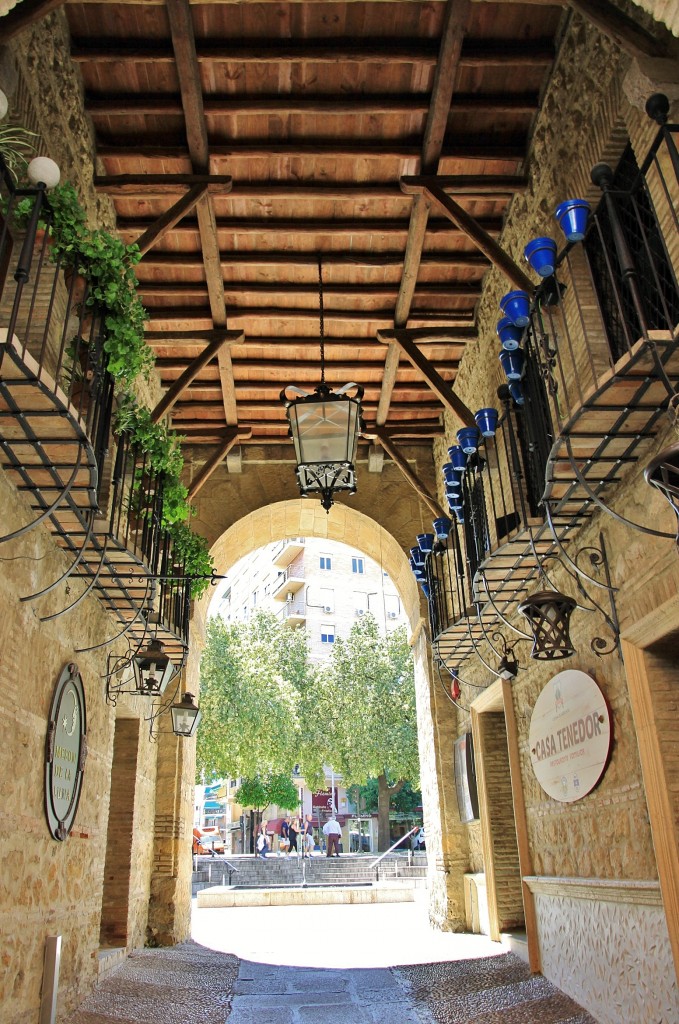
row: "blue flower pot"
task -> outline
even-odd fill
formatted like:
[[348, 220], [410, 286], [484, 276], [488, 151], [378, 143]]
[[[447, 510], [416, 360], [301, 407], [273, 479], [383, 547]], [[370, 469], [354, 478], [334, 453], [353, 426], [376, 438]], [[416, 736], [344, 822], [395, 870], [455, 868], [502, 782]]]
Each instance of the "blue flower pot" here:
[[425, 563], [425, 556], [419, 547], [410, 548], [411, 565], [414, 569], [423, 570]]
[[514, 325], [522, 328], [528, 325], [530, 318], [530, 299], [527, 291], [515, 290], [504, 295], [500, 301], [500, 307], [505, 317], [509, 318]]
[[447, 540], [451, 527], [451, 520], [447, 517], [439, 517], [433, 521], [433, 526], [437, 540], [444, 542]]
[[464, 513], [462, 507], [455, 509], [457, 519], [460, 524], [464, 524], [465, 519], [464, 518]]
[[458, 469], [449, 462], [442, 467], [443, 476], [446, 484], [453, 484], [457, 482], [464, 471], [464, 469]]
[[473, 454], [477, 451], [480, 438], [478, 427], [466, 427], [459, 430], [456, 435], [460, 446], [463, 452], [467, 455]]
[[510, 351], [515, 350], [519, 347], [521, 337], [523, 332], [521, 328], [517, 327], [509, 317], [504, 317], [497, 322], [496, 331], [501, 343], [503, 349]]
[[555, 217], [568, 242], [574, 242], [583, 240], [586, 233], [590, 209], [589, 203], [583, 199], [569, 199], [558, 205], [555, 211]]
[[524, 255], [533, 270], [541, 277], [550, 277], [555, 271], [556, 265], [557, 247], [556, 243], [551, 237], [540, 237], [529, 242], [524, 249]]
[[509, 385], [509, 391], [515, 403], [520, 406], [523, 406], [524, 402], [524, 397], [521, 382], [514, 380]]
[[455, 445], [448, 449], [448, 456], [453, 467], [459, 471], [464, 471], [466, 467], [467, 456], [459, 445]]
[[432, 552], [435, 540], [435, 535], [432, 533], [426, 533], [417, 536], [418, 545], [422, 553], [426, 555]]
[[499, 358], [505, 373], [509, 382], [520, 380], [522, 373], [524, 358], [523, 350], [518, 349], [515, 351], [508, 351], [504, 350], [500, 353]]
[[430, 593], [429, 587], [425, 582], [421, 582], [422, 591], [425, 597], [425, 598], [429, 599]]
[[454, 504], [459, 499], [461, 499], [462, 492], [462, 488], [461, 484], [457, 485], [452, 484], [447, 486], [446, 491], [446, 498], [450, 504]]
[[475, 413], [475, 421], [483, 437], [493, 437], [496, 431], [499, 415], [497, 409], [492, 408], [482, 408]]
[[463, 503], [461, 497], [449, 499], [449, 506], [450, 510], [453, 514], [457, 515], [459, 511], [463, 508]]

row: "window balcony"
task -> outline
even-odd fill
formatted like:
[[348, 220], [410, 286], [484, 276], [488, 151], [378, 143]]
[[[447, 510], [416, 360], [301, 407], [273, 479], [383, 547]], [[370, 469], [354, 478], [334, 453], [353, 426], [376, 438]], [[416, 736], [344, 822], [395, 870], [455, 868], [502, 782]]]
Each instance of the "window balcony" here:
[[291, 602], [295, 594], [303, 588], [305, 580], [304, 570], [304, 566], [289, 566], [284, 572], [280, 573], [277, 579], [272, 586], [272, 593], [271, 595], [274, 600]]
[[287, 566], [304, 550], [305, 544], [305, 538], [291, 538], [283, 541], [274, 549], [272, 557], [272, 564], [276, 565], [282, 568]]
[[306, 624], [306, 604], [303, 598], [299, 597], [290, 603], [286, 602], [281, 609], [279, 613], [279, 617], [283, 623], [291, 628], [295, 628]]

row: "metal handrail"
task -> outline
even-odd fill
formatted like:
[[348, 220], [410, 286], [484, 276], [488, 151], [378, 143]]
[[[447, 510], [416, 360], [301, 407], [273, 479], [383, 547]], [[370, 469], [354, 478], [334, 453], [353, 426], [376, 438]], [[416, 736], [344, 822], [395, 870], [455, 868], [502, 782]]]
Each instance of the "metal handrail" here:
[[376, 881], [379, 881], [379, 866], [380, 862], [407, 838], [413, 834], [421, 828], [421, 825], [416, 825], [408, 832], [403, 836], [399, 837], [392, 845], [391, 847], [377, 858], [371, 866], [376, 872]]

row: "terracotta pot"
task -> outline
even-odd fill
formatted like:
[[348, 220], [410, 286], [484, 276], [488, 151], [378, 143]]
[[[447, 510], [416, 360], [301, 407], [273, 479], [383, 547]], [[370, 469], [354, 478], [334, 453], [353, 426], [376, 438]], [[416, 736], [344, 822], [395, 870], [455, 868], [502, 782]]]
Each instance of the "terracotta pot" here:
[[69, 303], [71, 307], [82, 304], [85, 298], [87, 290], [87, 279], [82, 275], [76, 274], [74, 268], [67, 266], [64, 270], [64, 279], [69, 295]]

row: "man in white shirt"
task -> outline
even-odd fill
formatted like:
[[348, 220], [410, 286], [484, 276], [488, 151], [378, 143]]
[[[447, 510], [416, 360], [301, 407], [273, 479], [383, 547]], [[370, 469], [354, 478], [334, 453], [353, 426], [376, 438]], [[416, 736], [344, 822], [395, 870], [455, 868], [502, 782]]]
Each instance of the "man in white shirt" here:
[[339, 841], [341, 834], [341, 828], [333, 812], [330, 818], [323, 827], [323, 832], [327, 839], [327, 848], [326, 857], [332, 857], [334, 852], [334, 856], [339, 857]]

